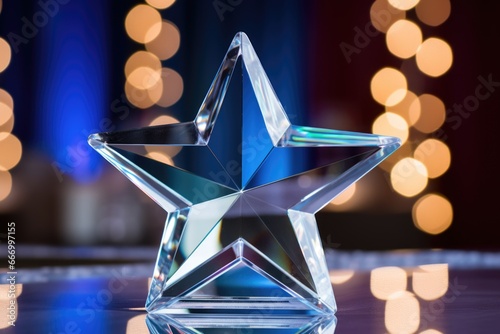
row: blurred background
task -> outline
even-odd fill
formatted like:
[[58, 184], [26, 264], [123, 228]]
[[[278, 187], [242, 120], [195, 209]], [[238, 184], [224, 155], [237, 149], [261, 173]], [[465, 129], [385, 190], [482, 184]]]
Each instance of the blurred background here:
[[[167, 214], [87, 145], [89, 133], [122, 130], [157, 124], [192, 121], [236, 31], [246, 31], [287, 113], [294, 124], [399, 136], [404, 143], [401, 149], [316, 215], [325, 247], [340, 249], [397, 249], [420, 248], [491, 249], [499, 248], [497, 202], [500, 182], [497, 173], [496, 133], [499, 122], [500, 74], [498, 38], [500, 2], [452, 2], [448, 0], [278, 1], [250, 0], [126, 0], [118, 2], [94, 0], [45, 0], [37, 1], [0, 1], [0, 224], [16, 221], [18, 242], [29, 244], [70, 245], [157, 245]], [[160, 152], [150, 152], [150, 157], [168, 162], [171, 157]]]

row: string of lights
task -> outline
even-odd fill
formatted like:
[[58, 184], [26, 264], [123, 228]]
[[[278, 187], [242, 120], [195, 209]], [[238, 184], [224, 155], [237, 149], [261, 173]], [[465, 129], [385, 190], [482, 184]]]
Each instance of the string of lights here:
[[[0, 153], [0, 184], [0, 202], [4, 201], [11, 193], [13, 182], [12, 175], [10, 170], [18, 164], [22, 155], [22, 145], [20, 141], [12, 132], [14, 125], [14, 102], [12, 96], [5, 90], [0, 87]], [[4, 72], [10, 64], [12, 56], [11, 47], [4, 38], [0, 37], [0, 73]], [[0, 0], [0, 14], [2, 9], [2, 3]]]
[[[180, 74], [173, 69], [162, 66], [162, 61], [166, 61], [176, 54], [180, 46], [181, 39], [179, 30], [175, 24], [161, 17], [160, 10], [165, 10], [174, 4], [175, 0], [147, 0], [145, 4], [137, 5], [130, 10], [125, 19], [125, 26], [128, 36], [137, 43], [144, 45], [145, 50], [140, 50], [131, 55], [125, 64], [125, 94], [130, 103], [141, 109], [147, 109], [156, 106], [167, 108], [175, 104], [181, 97], [183, 93], [183, 80]], [[146, 157], [168, 164], [173, 164], [172, 157], [179, 152], [152, 146], [147, 148]], [[177, 119], [168, 115], [161, 115], [152, 120], [148, 125], [156, 125], [178, 123]]]
[[[451, 161], [450, 149], [443, 141], [428, 137], [443, 125], [446, 115], [445, 105], [437, 95], [425, 93], [418, 96], [407, 87], [407, 80], [404, 72], [394, 68], [386, 67], [377, 72], [373, 77], [371, 83], [372, 96], [377, 102], [385, 106], [385, 112], [378, 117], [373, 124], [373, 132], [401, 137], [403, 144], [400, 150], [380, 166], [390, 172], [391, 184], [396, 192], [405, 197], [413, 197], [423, 194], [413, 205], [413, 219], [416, 226], [423, 231], [432, 234], [438, 234], [444, 231], [451, 225], [453, 214], [451, 203], [442, 195], [433, 193], [425, 193], [429, 180], [442, 176], [449, 168]], [[371, 18], [374, 26], [386, 34], [387, 49], [395, 56], [402, 59], [408, 59], [415, 57], [416, 65], [422, 73], [432, 78], [440, 77], [449, 70], [453, 62], [453, 53], [448, 43], [441, 38], [431, 37], [424, 40], [422, 32], [418, 24], [405, 18], [405, 12], [414, 8], [417, 18], [424, 24], [435, 27], [445, 22], [450, 15], [451, 7], [449, 0], [432, 1], [428, 0], [378, 0], [371, 6]], [[381, 21], [382, 13], [395, 13], [384, 22]], [[409, 131], [411, 127], [417, 131]]]

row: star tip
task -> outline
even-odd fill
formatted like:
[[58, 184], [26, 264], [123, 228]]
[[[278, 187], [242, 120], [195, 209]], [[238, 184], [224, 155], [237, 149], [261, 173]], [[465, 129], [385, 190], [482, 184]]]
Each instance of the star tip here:
[[387, 136], [380, 136], [380, 141], [382, 145], [397, 145], [397, 147], [399, 147], [403, 144], [402, 143], [401, 139], [397, 137]]
[[243, 44], [251, 42], [250, 41], [248, 35], [244, 32], [242, 31], [238, 31], [240, 32], [237, 32], [233, 40], [239, 41], [238, 42]]
[[96, 134], [91, 134], [88, 138], [88, 144], [94, 148], [96, 148], [103, 145], [105, 142], [102, 135], [99, 133], [94, 133]]

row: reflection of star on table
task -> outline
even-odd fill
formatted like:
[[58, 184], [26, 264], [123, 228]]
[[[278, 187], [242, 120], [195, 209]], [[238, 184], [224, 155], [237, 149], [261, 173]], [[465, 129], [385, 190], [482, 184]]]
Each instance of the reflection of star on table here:
[[[151, 312], [179, 309], [192, 311], [201, 309], [229, 313], [239, 310], [274, 310], [330, 314], [335, 312], [336, 307], [314, 214], [345, 189], [373, 168], [399, 147], [399, 140], [391, 137], [292, 125], [276, 95], [246, 34], [237, 33], [193, 122], [163, 125], [121, 132], [94, 134], [89, 139], [90, 144], [112, 164], [168, 212], [166, 223], [146, 307]], [[144, 147], [156, 145], [183, 147], [173, 160], [174, 166], [144, 157]], [[241, 56], [242, 67], [235, 66]], [[242, 85], [229, 83], [234, 79]]]

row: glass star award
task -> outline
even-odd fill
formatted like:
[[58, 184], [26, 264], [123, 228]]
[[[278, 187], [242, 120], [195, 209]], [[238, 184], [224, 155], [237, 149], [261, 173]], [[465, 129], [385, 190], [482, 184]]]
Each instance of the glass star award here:
[[[349, 186], [377, 165], [400, 146], [400, 141], [394, 137], [292, 125], [284, 110], [247, 36], [239, 32], [234, 38], [199, 110], [193, 121], [118, 132], [93, 134], [89, 138], [90, 145], [168, 213], [146, 304], [147, 312], [190, 315], [212, 314], [225, 319], [246, 314], [272, 315], [281, 317], [334, 316], [336, 305], [315, 216], [318, 211]], [[151, 147], [168, 153], [175, 149], [177, 153], [170, 162], [157, 161], [146, 154]]]

